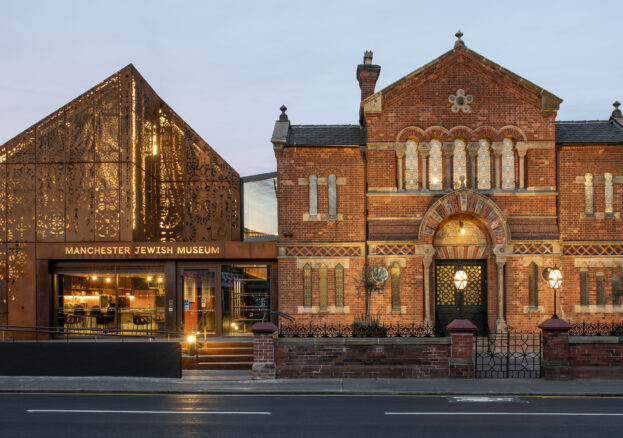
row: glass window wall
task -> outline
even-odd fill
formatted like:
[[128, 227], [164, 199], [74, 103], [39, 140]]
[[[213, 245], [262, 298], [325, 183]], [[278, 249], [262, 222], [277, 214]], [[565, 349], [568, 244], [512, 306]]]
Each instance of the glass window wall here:
[[270, 321], [270, 270], [268, 265], [224, 265], [221, 270], [222, 314], [222, 327], [223, 335], [249, 335], [251, 326], [257, 322]]
[[277, 179], [275, 173], [243, 178], [243, 196], [244, 240], [250, 241], [257, 240], [275, 240], [277, 236], [277, 198], [276, 194], [277, 186]]
[[77, 332], [104, 332], [124, 334], [147, 334], [164, 330], [164, 274], [156, 272], [151, 274], [125, 274], [103, 273], [83, 274], [55, 274], [55, 292], [56, 326], [73, 329]]

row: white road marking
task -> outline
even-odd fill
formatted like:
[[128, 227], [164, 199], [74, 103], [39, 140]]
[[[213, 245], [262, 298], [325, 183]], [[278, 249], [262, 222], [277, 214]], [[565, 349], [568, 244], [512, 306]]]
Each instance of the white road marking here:
[[450, 397], [447, 399], [451, 402], [525, 402], [515, 397], [491, 397], [463, 396], [463, 397], [460, 396], [456, 397]]
[[104, 413], [127, 414], [176, 414], [199, 415], [271, 415], [271, 412], [251, 411], [174, 411], [150, 411], [128, 410], [81, 410], [59, 409], [29, 409], [25, 412], [32, 413], [76, 413], [99, 414]]
[[623, 413], [592, 413], [556, 412], [480, 412], [385, 412], [385, 415], [419, 415], [423, 416], [428, 415], [451, 416], [455, 415], [470, 416], [487, 416], [485, 415], [493, 416], [497, 415], [502, 416], [623, 416]]

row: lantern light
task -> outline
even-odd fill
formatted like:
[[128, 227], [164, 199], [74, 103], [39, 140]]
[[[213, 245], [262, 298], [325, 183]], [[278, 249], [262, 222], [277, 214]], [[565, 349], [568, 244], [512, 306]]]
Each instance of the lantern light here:
[[454, 282], [457, 289], [462, 290], [467, 286], [468, 278], [466, 272], [462, 269], [455, 271], [454, 280]]
[[559, 268], [555, 265], [554, 268], [550, 269], [549, 271], [548, 280], [549, 284], [552, 289], [559, 289], [561, 286], [563, 278], [562, 279], [562, 274]]

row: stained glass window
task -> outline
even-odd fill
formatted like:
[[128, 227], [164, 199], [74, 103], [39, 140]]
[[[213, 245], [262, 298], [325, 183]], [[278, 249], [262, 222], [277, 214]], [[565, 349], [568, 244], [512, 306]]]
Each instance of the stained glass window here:
[[581, 271], [580, 274], [580, 304], [585, 306], [589, 305], [588, 286], [588, 272], [586, 271]]
[[596, 277], [596, 304], [599, 305], [605, 305], [605, 278], [603, 274], [598, 273]]
[[502, 189], [510, 190], [515, 189], [515, 154], [513, 149], [514, 144], [513, 139], [507, 138], [503, 140], [502, 159]]
[[613, 177], [611, 173], [607, 172], [604, 176], [605, 180], [605, 214], [613, 214]]
[[538, 307], [538, 267], [534, 262], [529, 265], [529, 307]]
[[309, 213], [310, 217], [316, 217], [318, 213], [317, 204], [317, 175], [310, 175], [309, 178]]
[[336, 175], [332, 174], [328, 176], [328, 199], [329, 219], [337, 219], [337, 188], [336, 179], [337, 181]]
[[429, 188], [432, 190], [443, 190], [442, 173], [442, 161], [441, 142], [435, 139], [430, 142], [429, 171]]
[[401, 311], [400, 294], [400, 267], [398, 262], [394, 262], [391, 267], [391, 293], [392, 311]]
[[478, 189], [491, 189], [490, 143], [487, 139], [481, 139], [479, 142], [479, 146], [477, 158], [478, 166], [477, 174], [478, 176], [478, 184], [477, 182]]
[[406, 142], [405, 169], [406, 190], [413, 190], [418, 188], [418, 165], [417, 144], [414, 140], [410, 140]]
[[594, 213], [593, 202], [593, 175], [590, 173], [586, 173], [585, 176], [585, 214], [591, 217]]
[[344, 306], [344, 269], [342, 265], [338, 264], [335, 268], [335, 307], [340, 308]]
[[326, 264], [322, 264], [319, 269], [319, 306], [321, 311], [326, 311], [328, 306], [328, 272]]
[[453, 165], [453, 184], [454, 188], [459, 188], [461, 184], [461, 177], [463, 177], [464, 184], [466, 182], [466, 164], [466, 144], [462, 139], [458, 139], [454, 142]]
[[306, 264], [303, 269], [303, 307], [312, 307], [312, 269], [310, 264]]

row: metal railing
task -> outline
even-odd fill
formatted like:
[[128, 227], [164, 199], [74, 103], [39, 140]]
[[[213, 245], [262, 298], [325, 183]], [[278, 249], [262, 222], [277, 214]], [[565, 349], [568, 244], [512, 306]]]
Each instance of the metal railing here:
[[0, 325], [0, 341], [5, 341], [13, 342], [18, 340], [22, 340], [23, 336], [19, 336], [16, 340], [16, 334], [34, 334], [34, 339], [25, 339], [31, 341], [67, 340], [67, 342], [77, 340], [94, 339], [93, 340], [110, 338], [121, 339], [122, 342], [128, 339], [147, 339], [151, 342], [155, 339], [179, 342], [184, 340], [187, 333], [181, 332], [173, 332], [153, 330], [145, 331], [145, 333], [133, 332], [126, 329], [94, 328], [64, 327], [40, 326], [10, 325]]

